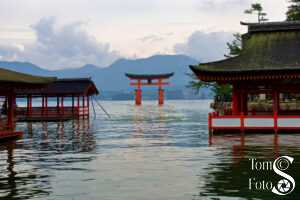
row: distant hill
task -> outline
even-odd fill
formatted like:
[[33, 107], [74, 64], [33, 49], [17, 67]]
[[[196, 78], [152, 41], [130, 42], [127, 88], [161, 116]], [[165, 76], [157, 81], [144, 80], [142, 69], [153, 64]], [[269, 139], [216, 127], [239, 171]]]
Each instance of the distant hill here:
[[28, 62], [18, 62], [0, 61], [0, 68], [3, 68], [7, 69], [24, 73], [27, 73], [37, 75], [42, 75], [47, 74], [48, 76], [49, 71], [41, 68], [41, 67], [38, 66]]
[[30, 63], [24, 62], [12, 62], [0, 61], [0, 67], [25, 73], [28, 73], [36, 75], [64, 77], [91, 77], [101, 91], [120, 92], [125, 92], [132, 91], [132, 89], [129, 85], [129, 80], [123, 75], [127, 72], [132, 73], [166, 73], [173, 72], [176, 74], [171, 78], [172, 86], [166, 90], [185, 90], [190, 78], [185, 74], [190, 72], [188, 65], [190, 65], [199, 63], [199, 61], [184, 55], [156, 55], [151, 57], [142, 59], [119, 59], [111, 65], [107, 67], [100, 67], [89, 64], [79, 68], [69, 68], [61, 70], [56, 70], [50, 71]]

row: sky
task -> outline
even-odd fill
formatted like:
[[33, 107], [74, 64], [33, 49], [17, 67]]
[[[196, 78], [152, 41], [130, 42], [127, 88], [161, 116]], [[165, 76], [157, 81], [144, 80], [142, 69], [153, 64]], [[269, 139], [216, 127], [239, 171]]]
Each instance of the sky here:
[[31, 0], [0, 0], [0, 60], [31, 62], [47, 69], [58, 69], [82, 66], [86, 64], [92, 64], [102, 67], [108, 66], [119, 58], [143, 58], [158, 54], [182, 54], [190, 56], [204, 62], [221, 59], [226, 52], [226, 42], [232, 41], [232, 34], [236, 32], [244, 33], [247, 28], [240, 25], [240, 21], [254, 22], [256, 17], [244, 14], [244, 10], [250, 7], [252, 2], [260, 2], [268, 14], [269, 21], [281, 21], [285, 19], [285, 14], [288, 5], [287, 0], [166, 0]]

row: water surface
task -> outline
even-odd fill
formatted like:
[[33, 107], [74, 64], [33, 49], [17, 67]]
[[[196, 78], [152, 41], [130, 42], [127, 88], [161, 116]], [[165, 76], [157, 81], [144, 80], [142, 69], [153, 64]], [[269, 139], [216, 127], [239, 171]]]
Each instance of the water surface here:
[[[109, 119], [96, 107], [96, 115], [85, 121], [79, 120], [64, 122], [32, 123], [17, 123], [17, 130], [21, 130], [25, 133], [24, 137], [16, 142], [9, 142], [0, 144], [0, 199], [43, 199], [48, 200], [66, 199], [79, 200], [83, 199], [122, 200], [160, 200], [237, 199], [279, 199], [279, 197], [269, 191], [249, 191], [249, 178], [278, 180], [272, 172], [254, 172], [250, 170], [251, 163], [249, 158], [255, 158], [259, 160], [273, 160], [281, 155], [293, 156], [295, 160], [291, 167], [289, 173], [300, 183], [300, 178], [295, 169], [300, 169], [300, 134], [238, 134], [231, 134], [209, 137], [207, 129], [207, 114], [209, 110], [209, 101], [168, 101], [164, 107], [158, 107], [155, 101], [146, 101], [142, 107], [136, 107], [130, 102], [103, 102], [104, 106], [113, 117]], [[300, 193], [300, 187], [296, 188], [291, 195], [286, 196], [286, 199], [295, 199]]]

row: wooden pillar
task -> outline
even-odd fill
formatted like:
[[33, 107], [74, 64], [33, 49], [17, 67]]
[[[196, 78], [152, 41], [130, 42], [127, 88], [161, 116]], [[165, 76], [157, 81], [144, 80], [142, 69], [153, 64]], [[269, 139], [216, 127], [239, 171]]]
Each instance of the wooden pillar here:
[[279, 111], [279, 92], [275, 90], [274, 90], [272, 94], [273, 102], [273, 113], [278, 113]]
[[7, 108], [8, 106], [7, 113], [7, 125], [8, 129], [13, 129], [14, 125], [15, 109], [15, 104], [16, 96], [13, 94], [9, 94], [9, 96], [7, 98]]
[[30, 94], [30, 100], [29, 107], [30, 109], [29, 114], [32, 115], [32, 107], [33, 109], [32, 100], [32, 96]]
[[240, 107], [241, 105], [240, 111], [243, 112], [244, 115], [247, 115], [248, 113], [248, 93], [244, 90], [240, 92], [240, 105], [241, 103]]
[[242, 133], [244, 132], [245, 128], [245, 117], [243, 112], [241, 112], [240, 115], [240, 122], [241, 124], [240, 125]]
[[211, 133], [213, 129], [212, 128], [212, 113], [209, 113], [208, 118], [208, 129], [210, 133]]
[[77, 110], [78, 114], [77, 114], [79, 118], [80, 114], [80, 96], [77, 96]]
[[64, 96], [62, 96], [61, 99], [61, 110], [64, 115]]
[[135, 92], [135, 96], [136, 94], [135, 99], [135, 104], [138, 106], [142, 104], [142, 90], [140, 89], [136, 89]]
[[33, 96], [29, 95], [27, 97], [27, 114], [29, 117], [32, 113], [32, 97]]
[[30, 105], [30, 101], [29, 103], [30, 99], [30, 96], [28, 94], [27, 99], [27, 115], [29, 115], [30, 107], [29, 109]]
[[272, 94], [273, 102], [273, 110], [274, 126], [274, 130], [276, 134], [278, 131], [278, 120], [279, 104], [279, 92], [277, 90], [273, 90]]
[[74, 95], [72, 95], [72, 114], [74, 114], [74, 108], [75, 104], [74, 99]]
[[159, 100], [158, 98], [158, 103], [159, 105], [163, 105], [164, 103], [164, 90], [160, 88], [158, 91], [159, 95], [158, 96]]
[[42, 98], [42, 111], [41, 109], [42, 115], [44, 114], [45, 106], [45, 99], [43, 95]]
[[159, 79], [158, 82], [158, 88], [159, 86], [158, 93], [158, 103], [159, 105], [163, 105], [164, 103], [164, 90], [162, 88], [162, 79]]
[[89, 116], [90, 107], [89, 109], [90, 106], [90, 98], [91, 97], [87, 96], [87, 114], [88, 118]]
[[234, 86], [233, 84], [232, 97], [232, 113], [233, 115], [237, 115], [240, 114], [240, 105], [239, 107], [240, 103], [239, 101], [240, 97], [239, 99], [240, 94], [239, 94], [240, 92], [235, 84]]
[[83, 111], [82, 115], [84, 118], [85, 114], [85, 96], [82, 96], [82, 110], [83, 108], [82, 113]]
[[47, 116], [48, 114], [48, 96], [46, 96], [45, 99], [45, 110]]
[[61, 112], [60, 111], [59, 97], [57, 95], [57, 106], [56, 104], [57, 113]]
[[142, 95], [141, 84], [141, 80], [138, 80], [138, 84], [137, 88], [135, 92], [135, 104], [139, 106], [140, 105], [142, 104]]

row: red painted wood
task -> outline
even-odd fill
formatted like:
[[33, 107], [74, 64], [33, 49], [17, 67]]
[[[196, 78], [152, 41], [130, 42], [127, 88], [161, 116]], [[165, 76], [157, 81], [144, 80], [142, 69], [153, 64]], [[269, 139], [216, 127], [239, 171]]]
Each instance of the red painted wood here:
[[[300, 115], [280, 116], [277, 115], [279, 114], [275, 112], [273, 116], [245, 116], [242, 112], [240, 116], [220, 116], [216, 113], [211, 113], [208, 115], [212, 117], [209, 117], [208, 128], [212, 130], [242, 130], [240, 131], [247, 130], [273, 130], [276, 132], [279, 130], [300, 130], [300, 127], [279, 127], [278, 124], [278, 119], [300, 119]], [[262, 126], [256, 127], [245, 127], [245, 119], [273, 119], [274, 121], [274, 125], [269, 127], [270, 126], [260, 127]], [[240, 119], [241, 124], [238, 126], [226, 127], [228, 126], [213, 126], [212, 121], [214, 119]]]
[[62, 95], [61, 100], [61, 110], [63, 114], [64, 112], [64, 97]]
[[45, 100], [45, 104], [46, 114], [48, 114], [48, 97], [46, 95]]
[[133, 80], [136, 82], [130, 82], [131, 87], [132, 86], [136, 86], [137, 88], [135, 91], [135, 104], [137, 105], [141, 105], [142, 103], [142, 92], [141, 87], [144, 86], [158, 86], [158, 103], [159, 105], [163, 105], [164, 103], [164, 93], [163, 86], [167, 85], [171, 85], [170, 84], [169, 82], [164, 82], [162, 81], [169, 78], [130, 78], [129, 76], [129, 79], [133, 81]]
[[45, 104], [45, 99], [43, 95], [42, 100], [42, 116], [44, 114]]
[[232, 99], [232, 112], [235, 116], [236, 115], [240, 113], [239, 104], [239, 92], [236, 85], [233, 86]]
[[18, 132], [10, 131], [0, 131], [0, 140], [11, 138], [21, 137], [23, 134], [23, 132], [19, 132], [18, 130]]
[[15, 100], [16, 98], [14, 94], [10, 94], [7, 98], [7, 106], [8, 104], [7, 113], [7, 126], [9, 129], [13, 129], [14, 125], [14, 121], [15, 107]]
[[56, 106], [59, 113], [60, 104], [59, 101], [59, 97], [57, 95], [57, 106]]
[[159, 105], [163, 105], [164, 103], [164, 90], [163, 89], [159, 89], [158, 92], [159, 93], [158, 97], [159, 95], [158, 99], [158, 103]]
[[89, 114], [90, 102], [89, 96], [87, 96], [87, 115], [89, 118]]
[[140, 89], [136, 89], [135, 92], [135, 104], [139, 106], [140, 105], [142, 104], [142, 90]]
[[30, 96], [28, 94], [27, 99], [27, 115], [29, 115], [30, 107]]
[[75, 101], [74, 100], [74, 95], [72, 95], [72, 112], [74, 112]]
[[241, 112], [240, 119], [241, 125], [241, 129], [242, 131], [245, 130], [245, 117], [243, 112]]
[[211, 131], [212, 131], [212, 118], [213, 114], [211, 113], [209, 113], [208, 118], [208, 130]]
[[[140, 85], [143, 86], [158, 86], [162, 85], [163, 86], [169, 85], [171, 84], [166, 82], [159, 84], [161, 83], [151, 83], [141, 82]], [[136, 83], [130, 83], [131, 86], [137, 86], [140, 84]]]

